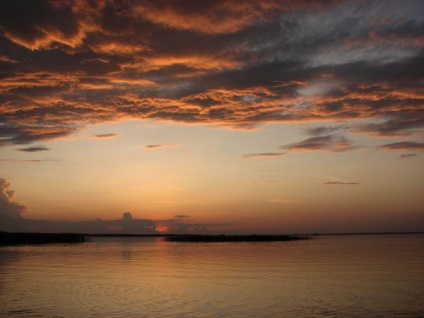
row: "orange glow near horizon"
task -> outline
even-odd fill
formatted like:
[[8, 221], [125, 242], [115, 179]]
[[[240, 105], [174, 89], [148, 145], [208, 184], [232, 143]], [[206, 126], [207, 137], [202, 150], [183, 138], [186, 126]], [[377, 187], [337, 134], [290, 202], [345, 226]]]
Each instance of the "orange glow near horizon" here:
[[158, 226], [154, 229], [158, 232], [161, 233], [168, 233], [169, 231], [168, 227], [166, 226]]
[[406, 6], [392, 1], [383, 7], [380, 2], [281, 1], [67, 1], [41, 0], [37, 2], [0, 1], [0, 149], [0, 229], [24, 230], [27, 225], [41, 230], [146, 233], [201, 233], [339, 231], [423, 231], [424, 145], [424, 98], [422, 81], [423, 39], [421, 32], [423, 3], [411, 1]]

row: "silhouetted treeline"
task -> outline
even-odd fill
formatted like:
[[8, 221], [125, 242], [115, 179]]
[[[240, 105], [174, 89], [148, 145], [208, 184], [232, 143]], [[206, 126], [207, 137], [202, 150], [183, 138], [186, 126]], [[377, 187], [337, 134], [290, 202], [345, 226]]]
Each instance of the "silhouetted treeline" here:
[[166, 241], [175, 242], [259, 242], [282, 241], [286, 241], [307, 240], [313, 238], [308, 236], [286, 235], [177, 235], [173, 236], [169, 236], [165, 238]]
[[64, 233], [16, 233], [0, 232], [0, 246], [9, 245], [15, 245], [38, 244], [66, 243], [74, 243], [85, 242], [86, 236], [82, 234]]

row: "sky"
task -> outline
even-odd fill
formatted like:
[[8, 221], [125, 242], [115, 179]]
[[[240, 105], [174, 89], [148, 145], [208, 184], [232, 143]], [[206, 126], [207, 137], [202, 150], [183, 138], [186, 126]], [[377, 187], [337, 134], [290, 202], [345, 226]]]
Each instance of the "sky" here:
[[216, 233], [249, 234], [424, 231], [424, 48], [424, 1], [301, 1], [186, 0], [174, 1], [6, 0], [0, 2], [0, 231], [112, 233]]

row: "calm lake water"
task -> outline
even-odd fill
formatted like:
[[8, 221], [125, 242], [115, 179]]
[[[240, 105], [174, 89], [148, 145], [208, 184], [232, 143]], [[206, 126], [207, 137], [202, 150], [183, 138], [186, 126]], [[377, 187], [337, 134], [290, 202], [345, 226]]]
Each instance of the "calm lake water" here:
[[166, 242], [159, 238], [95, 238], [90, 242], [81, 244], [7, 247], [0, 247], [0, 317], [239, 317], [424, 317], [424, 235], [370, 235], [366, 236], [320, 236], [314, 240], [285, 242], [237, 243], [178, 243]]

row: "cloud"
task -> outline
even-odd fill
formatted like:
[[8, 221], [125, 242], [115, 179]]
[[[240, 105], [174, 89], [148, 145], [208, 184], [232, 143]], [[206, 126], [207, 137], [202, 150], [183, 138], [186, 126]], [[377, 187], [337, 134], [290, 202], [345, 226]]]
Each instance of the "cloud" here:
[[307, 5], [317, 8], [323, 1], [318, 1], [314, 3], [303, 1], [287, 1], [283, 3], [276, 1], [268, 1], [262, 2], [246, 1], [242, 2], [233, 0], [203, 1], [201, 5], [192, 1], [183, 2], [173, 1], [162, 1], [155, 1], [157, 2], [143, 1], [141, 5], [135, 8], [136, 14], [154, 23], [163, 25], [169, 28], [173, 28], [208, 34], [217, 34], [234, 33], [241, 30], [258, 21], [267, 19], [267, 16], [290, 11], [297, 11], [302, 9]]
[[180, 215], [175, 215], [174, 218], [188, 218], [191, 216], [183, 214], [178, 214]]
[[280, 148], [291, 151], [321, 151], [340, 152], [344, 152], [349, 151], [355, 149], [355, 148], [349, 140], [342, 136], [334, 135], [326, 135], [324, 136], [314, 137], [306, 139], [302, 141], [285, 146]]
[[287, 154], [285, 153], [258, 153], [254, 154], [246, 154], [241, 156], [240, 158], [243, 159], [262, 158], [272, 158], [281, 156]]
[[329, 181], [322, 184], [329, 185], [358, 185], [361, 183], [355, 182], [345, 182], [333, 181]]
[[[8, 222], [12, 219], [21, 219], [21, 214], [27, 209], [22, 204], [18, 203], [13, 200], [15, 196], [15, 191], [11, 189], [11, 184], [6, 180], [0, 177], [0, 220], [2, 220], [2, 223]], [[2, 224], [4, 228], [8, 224]]]
[[180, 146], [177, 144], [153, 144], [151, 145], [147, 145], [143, 147], [146, 149], [151, 150], [164, 148], [175, 147]]
[[92, 136], [92, 138], [97, 139], [114, 139], [120, 137], [118, 136], [122, 136], [119, 134], [110, 133], [106, 134], [99, 134]]
[[[65, 137], [89, 125], [133, 119], [152, 121], [170, 121], [185, 124], [206, 124], [232, 128], [252, 128], [265, 123], [358, 121], [355, 132], [381, 136], [406, 136], [422, 131], [424, 126], [421, 64], [423, 58], [422, 17], [416, 13], [424, 10], [422, 1], [410, 1], [406, 7], [398, 3], [319, 1], [237, 1], [233, 0], [199, 1], [67, 1], [35, 0], [22, 6], [20, 1], [0, 1], [0, 68], [0, 146], [32, 143]], [[310, 129], [309, 134], [314, 137], [333, 135], [342, 130], [336, 123], [324, 128]]]
[[388, 150], [424, 150], [424, 143], [419, 142], [407, 141], [401, 141], [403, 142], [398, 142], [387, 144], [380, 146], [382, 148]]
[[30, 147], [17, 149], [18, 151], [27, 152], [33, 152], [46, 151], [50, 150], [50, 149], [44, 146], [39, 146], [35, 147]]
[[307, 129], [307, 132], [309, 135], [316, 136], [328, 135], [337, 132], [335, 131], [345, 130], [348, 128], [344, 125], [339, 125], [337, 126], [321, 126]]
[[82, 3], [74, 3], [74, 8], [64, 3], [59, 4], [48, 1], [37, 0], [30, 3], [25, 3], [24, 10], [19, 2], [11, 1], [2, 2], [0, 8], [2, 13], [0, 19], [3, 29], [4, 35], [17, 44], [33, 50], [52, 47], [55, 43], [73, 46], [81, 44], [85, 34], [85, 29], [91, 29], [90, 25], [93, 21], [89, 11], [85, 13], [82, 9]]
[[18, 61], [12, 59], [6, 56], [2, 55], [0, 55], [0, 62], [13, 63], [17, 63]]
[[46, 162], [57, 161], [57, 160], [49, 158], [44, 158], [46, 159], [0, 159], [0, 162], [15, 163], [37, 163]]
[[406, 154], [401, 154], [399, 157], [399, 159], [404, 159], [414, 157], [419, 155], [415, 153], [408, 153]]
[[[77, 233], [100, 234], [191, 234], [210, 233], [230, 224], [218, 223], [206, 223], [184, 222], [183, 218], [159, 220], [134, 218], [130, 212], [125, 212], [120, 219], [105, 220], [99, 219], [84, 221], [57, 221], [17, 218], [4, 218], [4, 222], [0, 223], [0, 229], [7, 231], [19, 230], [20, 231], [43, 232], [66, 232]], [[0, 215], [1, 220], [3, 215]]]
[[0, 125], [0, 146], [3, 145], [17, 144], [18, 145], [28, 144], [32, 143], [36, 141], [49, 141], [58, 138], [65, 137], [76, 131], [76, 127], [58, 126], [52, 126], [17, 124], [7, 124]]
[[140, 219], [135, 217], [129, 212], [124, 212], [121, 219], [107, 220], [98, 219], [86, 221], [57, 221], [30, 219], [23, 218], [21, 214], [26, 211], [26, 207], [18, 202], [14, 201], [15, 191], [11, 189], [11, 184], [6, 180], [0, 177], [0, 231], [7, 231], [36, 232], [64, 232], [99, 234], [115, 233], [120, 234], [157, 234], [164, 230], [168, 233], [173, 234], [202, 233], [210, 233], [230, 224], [184, 222], [183, 220], [191, 217], [185, 214], [175, 215], [174, 219], [166, 220]]

